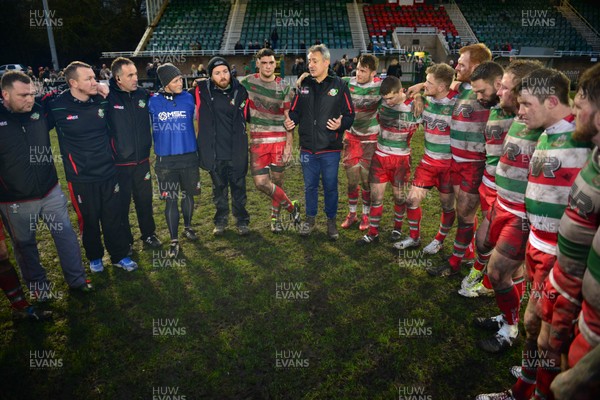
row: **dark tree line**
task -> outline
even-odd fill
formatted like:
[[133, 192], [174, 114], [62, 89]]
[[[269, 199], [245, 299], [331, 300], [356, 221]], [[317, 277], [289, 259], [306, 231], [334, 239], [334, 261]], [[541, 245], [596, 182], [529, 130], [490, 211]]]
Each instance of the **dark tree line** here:
[[[146, 18], [143, 12], [145, 5], [145, 0], [48, 0], [50, 20], [53, 27], [60, 68], [64, 68], [70, 61], [79, 60], [96, 64], [103, 51], [130, 51], [135, 49], [146, 28]], [[2, 45], [0, 47], [0, 64], [17, 63], [34, 66], [52, 66], [51, 54], [48, 40], [42, 0], [0, 0], [0, 35]]]

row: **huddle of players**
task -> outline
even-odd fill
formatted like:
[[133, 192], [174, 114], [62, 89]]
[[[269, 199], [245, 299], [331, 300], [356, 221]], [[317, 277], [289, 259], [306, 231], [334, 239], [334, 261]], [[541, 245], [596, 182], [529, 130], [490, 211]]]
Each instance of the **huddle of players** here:
[[[432, 276], [456, 275], [476, 229], [475, 214], [480, 203], [485, 220], [478, 227], [476, 238], [477, 256], [474, 266], [462, 283], [459, 292], [464, 297], [494, 294], [501, 314], [497, 317], [476, 319], [476, 325], [498, 331], [491, 337], [478, 343], [483, 350], [496, 353], [513, 345], [517, 337], [521, 302], [526, 291], [524, 273], [532, 285], [524, 320], [527, 335], [521, 368], [511, 369], [518, 381], [509, 391], [482, 395], [477, 399], [552, 398], [550, 385], [561, 370], [561, 355], [568, 355], [570, 368], [600, 342], [600, 272], [600, 230], [600, 167], [597, 146], [591, 153], [592, 139], [599, 143], [600, 113], [600, 67], [591, 68], [582, 77], [574, 104], [575, 116], [569, 104], [569, 79], [559, 71], [544, 68], [538, 61], [515, 60], [505, 69], [491, 61], [491, 53], [483, 44], [462, 47], [457, 67], [457, 82], [453, 83], [454, 71], [444, 64], [433, 65], [427, 71], [424, 96], [408, 100], [396, 78], [388, 77], [382, 82], [375, 77], [368, 55], [361, 58], [356, 77], [348, 81], [356, 111], [356, 121], [344, 140], [344, 163], [348, 177], [349, 213], [342, 225], [345, 229], [357, 222], [358, 182], [362, 184], [363, 213], [358, 229], [369, 230], [356, 244], [367, 245], [378, 241], [384, 189], [387, 182], [392, 183], [394, 198], [393, 240], [401, 238], [402, 219], [407, 212], [410, 236], [394, 244], [398, 249], [420, 246], [421, 201], [432, 187], [439, 189], [442, 206], [440, 227], [435, 239], [422, 250], [428, 254], [437, 254], [458, 213], [458, 228], [453, 254], [448, 263], [427, 269]], [[410, 140], [419, 123], [423, 123], [425, 135], [425, 153], [415, 171], [411, 188], [405, 201], [403, 191], [410, 174]], [[412, 101], [424, 103], [423, 114], [416, 118], [412, 111]]]

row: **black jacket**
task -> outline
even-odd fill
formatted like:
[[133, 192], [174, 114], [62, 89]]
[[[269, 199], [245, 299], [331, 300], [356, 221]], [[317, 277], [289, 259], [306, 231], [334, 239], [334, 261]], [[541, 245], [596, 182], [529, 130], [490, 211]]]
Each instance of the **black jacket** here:
[[106, 109], [109, 103], [99, 95], [92, 97], [87, 102], [82, 102], [73, 97], [68, 89], [49, 104], [50, 111], [49, 115], [55, 124], [64, 165], [67, 181], [82, 183], [101, 182], [107, 180], [116, 174], [116, 170], [113, 156], [109, 143], [108, 126], [106, 120]]
[[[212, 105], [213, 92], [217, 90], [211, 79], [198, 82], [198, 86], [191, 91], [195, 98], [198, 124], [198, 134], [197, 138], [199, 157], [199, 164], [201, 168], [210, 171], [214, 170], [216, 158], [216, 138], [217, 132], [215, 126], [216, 121], [213, 117], [214, 111]], [[232, 78], [231, 82], [236, 111], [233, 121], [234, 132], [233, 133], [233, 144], [232, 153], [234, 156], [232, 159], [233, 167], [247, 172], [248, 164], [248, 138], [246, 132], [246, 123], [249, 119], [248, 104], [248, 94], [245, 88], [241, 85], [237, 79]]]
[[11, 113], [0, 103], [0, 202], [12, 202], [41, 199], [47, 195], [58, 182], [54, 161], [55, 157], [59, 157], [58, 151], [52, 152], [49, 134], [49, 126], [40, 103], [36, 103], [31, 111], [27, 113]]
[[[329, 151], [341, 151], [344, 131], [350, 128], [354, 120], [355, 114], [352, 101], [348, 87], [339, 77], [329, 75], [319, 84], [311, 75], [304, 79], [301, 87], [292, 101], [289, 117], [300, 127], [298, 129], [301, 149], [315, 153]], [[341, 127], [336, 131], [327, 130], [327, 120], [337, 118], [342, 115]]]
[[136, 165], [148, 161], [152, 140], [148, 104], [149, 96], [145, 89], [139, 88], [135, 91], [130, 93], [120, 89], [114, 78], [110, 78], [110, 92], [107, 98], [108, 102], [107, 113], [111, 146], [117, 166], [122, 165]]

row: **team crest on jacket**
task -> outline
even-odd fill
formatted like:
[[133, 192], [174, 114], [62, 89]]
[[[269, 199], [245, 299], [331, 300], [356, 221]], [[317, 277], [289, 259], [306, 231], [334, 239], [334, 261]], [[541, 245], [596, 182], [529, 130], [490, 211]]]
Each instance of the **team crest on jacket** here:
[[560, 147], [564, 145], [566, 143], [567, 139], [566, 135], [562, 134], [553, 144], [552, 142], [552, 147]]
[[338, 89], [332, 88], [334, 89], [331, 89], [328, 93], [329, 96], [336, 96], [338, 92]]
[[118, 183], [116, 183], [114, 187], [114, 193], [119, 193], [120, 189], [120, 187]]
[[145, 181], [149, 181], [151, 177], [151, 176], [150, 172], [147, 172], [144, 178]]
[[37, 112], [33, 112], [35, 113], [31, 114], [30, 119], [33, 120], [39, 120], [40, 116], [41, 115]]
[[145, 108], [146, 104], [145, 100], [141, 99], [140, 99], [138, 103], [139, 108]]
[[98, 115], [100, 118], [104, 118], [104, 109], [99, 109], [98, 111]]
[[[247, 100], [244, 100], [240, 105], [240, 109], [243, 109], [245, 107], [246, 103]], [[234, 102], [234, 101], [233, 99], [232, 102], [232, 106]]]

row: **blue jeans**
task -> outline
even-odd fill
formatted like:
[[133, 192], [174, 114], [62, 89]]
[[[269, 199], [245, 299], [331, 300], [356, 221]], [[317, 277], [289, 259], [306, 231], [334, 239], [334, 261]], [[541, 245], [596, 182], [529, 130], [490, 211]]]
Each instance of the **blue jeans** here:
[[38, 284], [44, 284], [47, 280], [46, 272], [40, 261], [36, 237], [37, 229], [46, 229], [50, 232], [55, 244], [65, 280], [70, 287], [77, 287], [86, 283], [86, 277], [77, 236], [72, 227], [67, 210], [67, 201], [58, 183], [44, 198], [37, 200], [0, 204], [0, 211], [6, 228], [12, 240], [15, 257], [22, 273], [23, 278], [30, 288]]
[[323, 184], [325, 211], [327, 218], [335, 218], [337, 214], [338, 202], [338, 172], [341, 152], [330, 152], [315, 154], [305, 151], [301, 151], [301, 162], [303, 173], [305, 189], [306, 217], [313, 217], [317, 215], [318, 209], [318, 196], [319, 180], [321, 179]]

